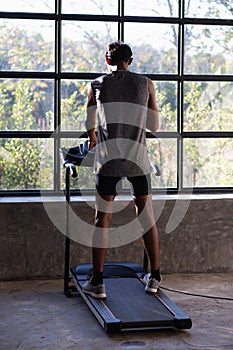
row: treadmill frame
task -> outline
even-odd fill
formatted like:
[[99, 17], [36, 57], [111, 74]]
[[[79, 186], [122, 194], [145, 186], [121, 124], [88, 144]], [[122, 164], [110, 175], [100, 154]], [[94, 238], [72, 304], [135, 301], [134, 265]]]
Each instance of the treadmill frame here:
[[[190, 329], [192, 325], [190, 317], [186, 314], [175, 304], [170, 300], [159, 287], [157, 293], [151, 294], [151, 304], [153, 308], [153, 298], [157, 299], [165, 308], [173, 318], [162, 319], [164, 318], [150, 321], [123, 321], [114, 314], [107, 305], [104, 299], [96, 299], [87, 294], [82, 291], [82, 284], [88, 279], [89, 271], [91, 270], [92, 264], [81, 264], [74, 268], [70, 268], [70, 277], [76, 289], [80, 294], [101, 325], [107, 333], [126, 331], [140, 330], [163, 329], [171, 328], [182, 329]], [[140, 280], [144, 289], [145, 282], [142, 280], [146, 272], [143, 267], [137, 264], [129, 262], [118, 262], [114, 263], [104, 263], [104, 279], [127, 278], [136, 278]], [[122, 267], [129, 270], [129, 275], [120, 272]], [[116, 274], [111, 269], [120, 271]]]
[[[74, 164], [70, 163], [65, 163], [64, 166], [66, 169], [66, 227], [65, 250], [64, 283], [64, 294], [68, 297], [72, 297], [72, 292], [78, 292], [81, 296], [106, 332], [109, 333], [133, 330], [144, 330], [169, 328], [184, 329], [190, 329], [192, 326], [191, 318], [186, 314], [163, 293], [159, 287], [157, 293], [153, 294], [152, 296], [161, 302], [172, 315], [174, 316], [173, 319], [136, 322], [123, 322], [113, 314], [113, 313], [108, 307], [103, 299], [97, 299], [85, 294], [82, 290], [82, 283], [88, 279], [88, 273], [91, 268], [92, 264], [81, 264], [74, 268], [70, 268], [70, 220], [69, 216], [70, 196], [70, 176], [77, 177], [77, 173]], [[129, 262], [104, 263], [105, 268], [111, 267], [116, 268], [124, 267], [131, 271], [128, 276], [119, 274], [112, 276], [112, 273], [104, 275], [104, 278], [118, 277], [121, 278], [128, 277], [137, 278], [144, 284], [143, 278], [147, 271], [141, 266], [137, 264]], [[82, 272], [77, 275], [75, 271], [80, 268]], [[144, 267], [147, 262], [144, 256]]]

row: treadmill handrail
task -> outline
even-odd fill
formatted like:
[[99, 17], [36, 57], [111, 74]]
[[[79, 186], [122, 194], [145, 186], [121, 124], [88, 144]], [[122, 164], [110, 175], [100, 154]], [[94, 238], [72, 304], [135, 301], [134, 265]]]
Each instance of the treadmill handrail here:
[[66, 162], [62, 165], [67, 169], [68, 168], [70, 172], [70, 175], [74, 178], [78, 177], [77, 176], [77, 171], [75, 165], [72, 163]]

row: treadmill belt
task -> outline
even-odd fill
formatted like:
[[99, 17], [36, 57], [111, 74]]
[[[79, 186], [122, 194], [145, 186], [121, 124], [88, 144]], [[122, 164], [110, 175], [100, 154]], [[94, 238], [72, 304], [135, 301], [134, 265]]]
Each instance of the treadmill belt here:
[[[107, 333], [141, 329], [154, 329], [165, 328], [190, 329], [192, 325], [191, 318], [178, 308], [159, 288], [158, 293], [152, 294], [145, 293], [145, 285], [139, 277], [141, 272], [136, 266], [138, 277], [132, 277], [113, 275], [110, 269], [104, 278], [106, 289], [107, 298], [103, 300], [93, 298], [87, 294], [83, 293], [82, 286], [86, 280], [87, 273], [90, 269], [89, 265], [82, 265], [70, 271], [73, 276], [74, 284], [83, 297], [87, 304]], [[129, 263], [124, 263], [128, 265]]]
[[105, 303], [110, 310], [111, 310], [115, 317], [119, 318], [123, 323], [138, 322], [153, 322], [158, 320], [167, 322], [169, 320], [174, 320], [174, 315], [152, 294], [147, 294], [144, 289], [145, 287], [143, 283], [139, 279], [135, 278], [105, 278], [104, 281], [106, 288], [107, 297]]

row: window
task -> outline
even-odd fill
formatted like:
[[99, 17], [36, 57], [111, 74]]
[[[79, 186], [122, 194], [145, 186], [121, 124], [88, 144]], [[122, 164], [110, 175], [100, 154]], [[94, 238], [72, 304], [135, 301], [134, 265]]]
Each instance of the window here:
[[[48, 0], [40, 2], [29, 0], [8, 0], [0, 3], [0, 151], [0, 194], [38, 193], [42, 190], [58, 194], [64, 189], [64, 172], [60, 156], [60, 147], [77, 145], [85, 140], [85, 108], [88, 86], [91, 80], [107, 71], [103, 56], [108, 42], [119, 40], [129, 43], [133, 50], [134, 58], [131, 70], [148, 76], [154, 83], [160, 111], [160, 128], [155, 135], [148, 132], [148, 151], [153, 162], [157, 163], [161, 171], [161, 177], [153, 177], [152, 184], [155, 191], [165, 190], [172, 192], [191, 190], [195, 192], [231, 191], [233, 187], [233, 131], [232, 122], [233, 100], [233, 63], [232, 59], [233, 39], [233, 7], [230, 0], [166, 0], [149, 0], [145, 2], [133, 0]], [[94, 191], [94, 177], [90, 168], [79, 169], [79, 183], [72, 179], [72, 190], [79, 188], [83, 191]], [[123, 180], [123, 188], [128, 187]]]

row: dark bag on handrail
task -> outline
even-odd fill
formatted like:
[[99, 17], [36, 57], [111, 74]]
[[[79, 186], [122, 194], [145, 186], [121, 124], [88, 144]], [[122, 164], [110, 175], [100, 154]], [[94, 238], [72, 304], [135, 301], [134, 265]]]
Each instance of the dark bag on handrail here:
[[71, 163], [78, 166], [91, 167], [93, 166], [94, 162], [94, 154], [95, 154], [94, 150], [89, 150], [88, 147], [88, 141], [83, 142], [85, 143], [79, 145], [79, 146], [71, 148], [60, 148], [61, 153], [62, 153], [64, 164], [69, 163]]

